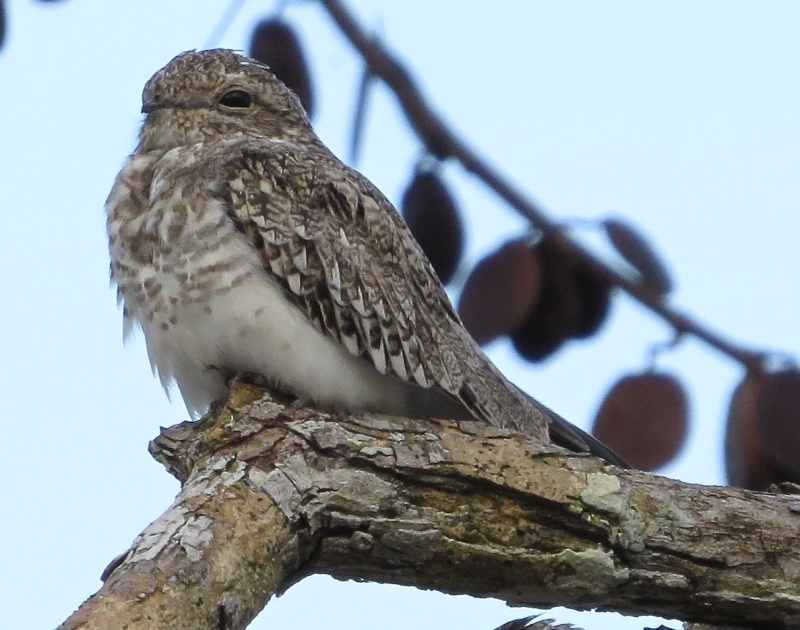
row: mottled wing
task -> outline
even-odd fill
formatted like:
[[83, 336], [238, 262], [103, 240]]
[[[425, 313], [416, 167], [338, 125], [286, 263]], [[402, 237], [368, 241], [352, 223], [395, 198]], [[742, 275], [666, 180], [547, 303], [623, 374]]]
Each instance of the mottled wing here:
[[317, 328], [346, 347], [351, 354], [368, 359], [378, 371], [427, 388], [438, 388], [457, 400], [477, 419], [543, 437], [546, 423], [544, 416], [522, 398], [521, 394], [500, 376], [463, 327], [436, 275], [393, 206], [361, 175], [343, 165], [320, 146], [298, 151], [296, 147], [276, 144], [263, 149], [249, 141], [228, 154], [216, 193], [229, 208], [232, 219], [261, 254], [264, 266], [301, 307]]

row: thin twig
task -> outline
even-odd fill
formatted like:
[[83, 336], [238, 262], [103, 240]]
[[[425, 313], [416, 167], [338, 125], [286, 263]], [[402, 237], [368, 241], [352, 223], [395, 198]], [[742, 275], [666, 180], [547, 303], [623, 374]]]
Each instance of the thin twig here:
[[544, 234], [565, 255], [579, 259], [589, 265], [610, 284], [618, 287], [668, 322], [678, 334], [691, 334], [750, 369], [762, 367], [766, 353], [749, 350], [730, 342], [700, 323], [665, 303], [663, 296], [655, 295], [632, 279], [619, 273], [565, 234], [558, 224], [548, 217], [539, 204], [527, 197], [459, 138], [425, 101], [409, 71], [380, 43], [368, 36], [340, 0], [319, 0], [341, 31], [363, 58], [373, 76], [381, 78], [395, 94], [410, 125], [431, 152], [441, 158], [451, 157], [457, 159], [467, 171], [471, 172]]
[[372, 79], [368, 66], [365, 66], [359, 86], [351, 139], [350, 156], [350, 160], [351, 164], [355, 164], [360, 156], [360, 150], [364, 134], [366, 112]]

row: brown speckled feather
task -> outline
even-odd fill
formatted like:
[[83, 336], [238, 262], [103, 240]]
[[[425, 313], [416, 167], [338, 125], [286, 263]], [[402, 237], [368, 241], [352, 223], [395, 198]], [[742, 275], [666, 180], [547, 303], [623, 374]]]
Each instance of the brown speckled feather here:
[[[300, 154], [291, 144], [275, 144], [268, 150], [245, 138], [236, 146], [229, 146], [214, 187], [236, 225], [259, 251], [266, 268], [320, 331], [340, 342], [352, 354], [368, 360], [378, 371], [427, 388], [438, 388], [459, 401], [477, 419], [499, 426], [541, 435], [545, 417], [500, 376], [463, 327], [438, 278], [395, 209], [363, 176], [339, 162], [322, 147], [304, 147]], [[291, 187], [284, 172], [291, 171]]]

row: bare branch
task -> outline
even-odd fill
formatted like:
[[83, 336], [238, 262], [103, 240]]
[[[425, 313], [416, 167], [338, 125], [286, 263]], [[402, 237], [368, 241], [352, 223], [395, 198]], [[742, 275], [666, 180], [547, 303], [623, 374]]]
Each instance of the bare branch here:
[[237, 385], [230, 403], [199, 423], [165, 429], [152, 446], [153, 454], [185, 483], [175, 503], [143, 532], [100, 590], [63, 625], [62, 629], [115, 627], [159, 629], [244, 628], [272, 596], [308, 574], [316, 573], [499, 598], [516, 605], [611, 609], [634, 614], [656, 614], [709, 623], [787, 628], [800, 624], [800, 570], [799, 499], [730, 489], [693, 486], [638, 472], [607, 468], [597, 459], [551, 447], [547, 450], [518, 436], [476, 423], [431, 422], [375, 416], [341, 418], [283, 403], [250, 386]]

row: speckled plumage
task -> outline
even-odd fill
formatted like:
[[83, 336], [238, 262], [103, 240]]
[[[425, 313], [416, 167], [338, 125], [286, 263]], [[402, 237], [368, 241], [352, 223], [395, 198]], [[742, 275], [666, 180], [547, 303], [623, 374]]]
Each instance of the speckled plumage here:
[[[143, 95], [144, 122], [137, 149], [121, 171], [107, 202], [112, 274], [124, 311], [126, 332], [136, 323], [143, 329], [151, 362], [166, 387], [175, 381], [191, 413], [197, 414], [226, 393], [223, 373], [254, 372], [301, 398], [333, 409], [478, 419], [499, 427], [515, 429], [546, 442], [551, 418], [500, 374], [463, 327], [440, 282], [394, 207], [368, 180], [336, 159], [314, 134], [296, 97], [261, 64], [227, 50], [180, 54], [146, 84]], [[558, 442], [586, 451], [586, 437], [556, 418]]]

